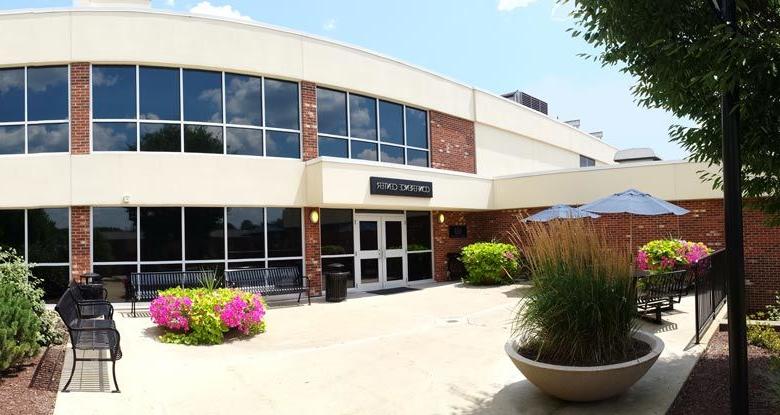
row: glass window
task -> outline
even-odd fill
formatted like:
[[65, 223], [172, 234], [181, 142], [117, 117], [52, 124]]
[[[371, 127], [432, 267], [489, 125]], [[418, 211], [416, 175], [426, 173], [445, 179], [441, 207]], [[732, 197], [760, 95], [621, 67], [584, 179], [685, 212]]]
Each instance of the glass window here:
[[93, 66], [92, 77], [93, 119], [136, 119], [136, 66]]
[[93, 151], [137, 151], [136, 123], [103, 123], [93, 123]]
[[227, 154], [246, 155], [263, 156], [263, 131], [258, 129], [240, 128], [226, 128], [226, 150]]
[[400, 164], [404, 164], [404, 148], [400, 147], [382, 144], [381, 147], [381, 161], [386, 162]]
[[296, 130], [300, 129], [299, 112], [299, 101], [298, 83], [271, 79], [265, 79], [265, 104], [266, 126], [268, 127], [289, 129]]
[[129, 279], [131, 274], [137, 271], [137, 265], [134, 264], [130, 265], [93, 265], [93, 271], [101, 276], [103, 286], [107, 291], [107, 299], [110, 301], [126, 301], [130, 300]]
[[152, 124], [140, 123], [140, 143], [141, 151], [172, 152], [181, 152], [181, 130], [179, 124]]
[[32, 274], [41, 281], [41, 287], [44, 292], [43, 300], [46, 302], [56, 302], [68, 288], [70, 281], [70, 270], [69, 266], [52, 266], [36, 265], [32, 270]]
[[184, 109], [184, 121], [190, 121], [211, 122], [218, 123], [222, 123], [222, 78], [220, 73], [207, 71], [185, 69], [183, 72], [183, 79], [184, 91], [183, 95]]
[[223, 132], [222, 127], [217, 126], [185, 125], [184, 134], [184, 151], [192, 153], [210, 153], [223, 154]]
[[0, 154], [20, 154], [24, 153], [24, 133], [25, 129], [24, 125], [13, 125], [9, 126], [0, 126]]
[[145, 67], [139, 67], [140, 118], [150, 120], [181, 120], [180, 107], [180, 90], [179, 69], [169, 68]]
[[29, 261], [35, 263], [69, 263], [69, 208], [46, 208], [44, 209], [31, 209], [27, 210], [28, 218], [28, 249]]
[[140, 267], [141, 272], [160, 272], [177, 271], [181, 271], [183, 267], [181, 263], [173, 263], [171, 264], [141, 264]]
[[410, 165], [425, 167], [428, 167], [428, 152], [419, 150], [407, 149], [407, 164]]
[[377, 144], [353, 140], [351, 143], [352, 158], [355, 159], [370, 160], [377, 161]]
[[150, 261], [181, 260], [182, 256], [181, 225], [182, 227], [181, 214], [181, 208], [175, 207], [140, 207], [140, 227], [141, 261]]
[[63, 120], [68, 119], [69, 110], [68, 105], [68, 99], [69, 95], [68, 86], [68, 66], [57, 66], [55, 67], [34, 67], [28, 68], [27, 75], [27, 94], [28, 116], [28, 121], [57, 120]]
[[353, 223], [352, 209], [321, 209], [320, 214], [321, 242], [321, 255], [328, 255], [352, 254], [354, 242]]
[[250, 261], [246, 262], [242, 261], [240, 262], [228, 262], [228, 269], [246, 269], [263, 268], [267, 267], [265, 261]]
[[280, 131], [266, 130], [266, 137], [267, 141], [266, 146], [267, 156], [275, 157], [296, 158], [300, 158], [300, 148], [299, 135], [300, 134]]
[[360, 232], [359, 249], [362, 251], [373, 251], [378, 250], [378, 221], [364, 221], [359, 221]]
[[217, 278], [221, 278], [223, 274], [224, 268], [224, 262], [214, 262], [212, 263], [189, 263], [185, 264], [185, 270], [190, 271], [216, 271]]
[[350, 104], [350, 137], [369, 139], [372, 140], [377, 140], [376, 119], [376, 101], [375, 99], [357, 95], [349, 94]]
[[346, 106], [346, 93], [321, 88], [317, 88], [317, 118], [318, 132], [328, 134], [347, 136]]
[[425, 111], [407, 107], [406, 110], [406, 121], [407, 135], [406, 144], [409, 146], [428, 149], [428, 143], [427, 120], [427, 115]]
[[428, 279], [432, 279], [432, 254], [429, 252], [425, 252], [421, 253], [409, 253], [407, 257], [408, 267], [408, 281], [414, 281]]
[[107, 207], [103, 208], [95, 207], [93, 211], [93, 256], [95, 262], [137, 261], [137, 211], [135, 207], [130, 208], [118, 207]]
[[69, 152], [69, 130], [67, 122], [60, 124], [41, 124], [28, 126], [28, 153]]
[[25, 109], [24, 94], [24, 68], [14, 68], [12, 69], [0, 69], [0, 122], [23, 122]]
[[384, 101], [379, 101], [379, 113], [381, 130], [380, 131], [380, 137], [383, 142], [386, 142], [398, 144], [404, 144], [403, 113], [403, 109], [402, 105], [397, 104]]
[[297, 208], [267, 208], [268, 257], [293, 257], [302, 255], [302, 241], [301, 210]]
[[24, 226], [24, 210], [0, 210], [0, 247], [5, 248], [13, 248], [19, 256], [25, 256], [25, 244], [24, 237], [25, 233]]
[[262, 101], [261, 78], [241, 75], [229, 74], [225, 74], [226, 122], [232, 124], [262, 126]]
[[184, 212], [185, 216], [185, 256], [187, 260], [199, 260], [220, 259], [224, 258], [224, 208], [198, 207], [187, 207]]
[[595, 167], [596, 164], [594, 159], [581, 155], [579, 157], [580, 162], [580, 166], [581, 168], [586, 167]]
[[296, 267], [301, 274], [305, 274], [303, 272], [302, 260], [278, 260], [274, 261], [268, 261], [268, 268], [283, 267]]
[[423, 251], [431, 249], [431, 216], [430, 212], [419, 211], [408, 211], [406, 214], [407, 238], [407, 251]]
[[333, 137], [323, 136], [319, 136], [318, 141], [319, 156], [326, 156], [347, 158], [349, 153], [348, 140]]
[[264, 226], [264, 213], [263, 208], [227, 208], [227, 215], [228, 241], [228, 258], [233, 259], [240, 259], [261, 258], [265, 257]]

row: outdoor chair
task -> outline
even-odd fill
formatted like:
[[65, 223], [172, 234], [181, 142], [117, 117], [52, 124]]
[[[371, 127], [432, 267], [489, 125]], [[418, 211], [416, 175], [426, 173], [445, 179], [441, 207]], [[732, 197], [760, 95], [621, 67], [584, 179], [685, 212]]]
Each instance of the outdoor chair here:
[[687, 270], [680, 270], [661, 274], [637, 276], [635, 280], [637, 293], [637, 306], [639, 313], [643, 315], [651, 313], [655, 314], [654, 322], [658, 324], [662, 323], [661, 314], [664, 311], [674, 310], [675, 298], [679, 298], [684, 287]]

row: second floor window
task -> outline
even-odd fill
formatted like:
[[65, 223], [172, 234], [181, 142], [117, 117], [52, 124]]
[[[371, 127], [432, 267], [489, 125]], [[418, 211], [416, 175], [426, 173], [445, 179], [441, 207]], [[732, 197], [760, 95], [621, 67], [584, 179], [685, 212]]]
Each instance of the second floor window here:
[[581, 154], [579, 158], [580, 160], [580, 166], [581, 168], [586, 167], [595, 167], [596, 163], [594, 159], [582, 155]]

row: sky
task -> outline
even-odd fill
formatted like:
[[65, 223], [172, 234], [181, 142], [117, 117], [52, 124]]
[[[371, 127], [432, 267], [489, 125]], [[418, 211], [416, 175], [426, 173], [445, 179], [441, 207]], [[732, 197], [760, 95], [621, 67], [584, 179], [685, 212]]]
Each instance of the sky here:
[[[681, 159], [687, 155], [678, 145], [669, 142], [668, 127], [680, 121], [670, 113], [637, 107], [630, 91], [633, 79], [615, 67], [604, 68], [598, 63], [576, 56], [580, 53], [592, 53], [593, 49], [582, 40], [573, 38], [566, 30], [574, 25], [568, 14], [570, 6], [560, 5], [553, 0], [405, 0], [379, 1], [352, 0], [152, 0], [154, 8], [249, 19], [316, 35], [369, 49], [490, 92], [503, 93], [519, 89], [549, 103], [549, 115], [562, 121], [580, 119], [583, 131], [604, 131], [604, 141], [618, 148], [651, 147], [665, 160]], [[2, 0], [0, 8], [9, 9], [72, 6], [72, 0]]]

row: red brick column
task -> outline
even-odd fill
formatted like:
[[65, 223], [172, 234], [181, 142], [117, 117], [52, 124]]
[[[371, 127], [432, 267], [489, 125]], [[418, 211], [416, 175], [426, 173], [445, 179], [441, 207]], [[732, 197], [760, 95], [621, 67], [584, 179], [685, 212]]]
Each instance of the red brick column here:
[[70, 76], [71, 86], [70, 101], [71, 122], [70, 126], [71, 130], [70, 144], [71, 154], [90, 154], [90, 63], [72, 63], [70, 67]]
[[320, 226], [319, 222], [315, 224], [311, 222], [310, 215], [313, 210], [320, 210], [317, 208], [308, 207], [303, 210], [305, 215], [304, 220], [305, 224], [304, 228], [305, 236], [305, 266], [306, 274], [309, 279], [311, 289], [310, 290], [311, 295], [321, 295], [322, 289], [322, 278], [321, 253], [320, 248], [321, 244], [320, 233]]
[[70, 208], [71, 222], [71, 278], [77, 281], [79, 276], [86, 272], [90, 272], [92, 267], [90, 248], [91, 239], [90, 234], [91, 229], [90, 218], [90, 208], [87, 206], [73, 206]]
[[429, 111], [430, 121], [431, 167], [438, 169], [443, 169], [471, 173], [476, 173], [475, 147], [475, 139], [474, 122], [435, 111]]
[[316, 86], [313, 82], [301, 81], [302, 118], [303, 130], [302, 129], [303, 143], [303, 162], [318, 157], [317, 120]]
[[[433, 211], [431, 220], [433, 228], [434, 276], [435, 281], [448, 281], [448, 272], [447, 253], [459, 253], [463, 247], [475, 241], [474, 236], [475, 230], [468, 222], [468, 213], [464, 212], [440, 211]], [[467, 238], [449, 238], [449, 225], [467, 225]], [[440, 213], [444, 215], [444, 223], [440, 223], [438, 219]]]

